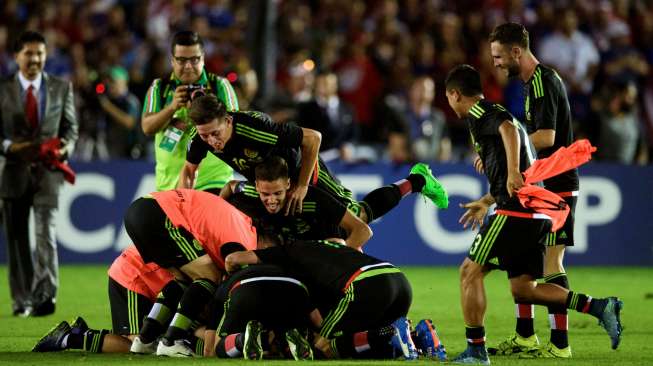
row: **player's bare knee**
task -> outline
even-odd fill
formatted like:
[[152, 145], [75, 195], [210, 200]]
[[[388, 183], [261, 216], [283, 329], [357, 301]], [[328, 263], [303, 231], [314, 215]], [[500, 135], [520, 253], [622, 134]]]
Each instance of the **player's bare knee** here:
[[511, 292], [513, 297], [515, 301], [520, 302], [532, 302], [534, 298], [534, 293], [535, 287], [533, 281], [530, 281], [522, 279], [511, 279]]

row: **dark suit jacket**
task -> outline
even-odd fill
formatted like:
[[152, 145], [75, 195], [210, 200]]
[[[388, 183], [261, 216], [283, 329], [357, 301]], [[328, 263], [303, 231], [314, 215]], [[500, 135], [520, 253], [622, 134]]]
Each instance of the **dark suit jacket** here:
[[[41, 142], [49, 138], [60, 137], [64, 142], [69, 157], [78, 137], [78, 126], [71, 83], [47, 74], [43, 72], [43, 82], [41, 88], [45, 87], [45, 107], [41, 116], [37, 131], [33, 131], [27, 122], [24, 111], [24, 101], [21, 96], [21, 87], [17, 74], [5, 80], [0, 81], [0, 143], [6, 140], [10, 140], [14, 142], [31, 141]], [[56, 206], [58, 194], [63, 181], [63, 176], [61, 172], [50, 170], [40, 163], [33, 163], [22, 160], [15, 156], [5, 154], [4, 149], [0, 148], [0, 198], [17, 198], [24, 194], [28, 188], [30, 181], [34, 182], [38, 188], [34, 196], [34, 203]]]
[[322, 135], [322, 141], [320, 145], [320, 152], [334, 148], [338, 148], [347, 142], [356, 143], [359, 135], [357, 123], [354, 121], [353, 110], [341, 99], [338, 107], [335, 120], [331, 119], [326, 109], [322, 107], [315, 100], [311, 100], [299, 104], [297, 108], [297, 122], [301, 127], [310, 128], [319, 131]]

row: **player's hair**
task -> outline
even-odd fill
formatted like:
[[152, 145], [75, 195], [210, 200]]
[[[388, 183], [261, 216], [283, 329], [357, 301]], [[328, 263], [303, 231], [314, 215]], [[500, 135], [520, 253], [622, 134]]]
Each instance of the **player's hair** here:
[[258, 181], [274, 181], [278, 179], [289, 179], [289, 169], [286, 161], [282, 157], [276, 156], [271, 156], [263, 162], [259, 164], [255, 167], [255, 179]]
[[171, 53], [174, 57], [175, 51], [175, 45], [188, 46], [199, 45], [201, 50], [205, 49], [204, 48], [204, 44], [202, 39], [198, 33], [193, 31], [180, 31], [175, 33], [172, 39], [171, 44]]
[[32, 43], [37, 42], [46, 45], [46, 41], [44, 37], [40, 33], [33, 31], [25, 31], [19, 35], [14, 44], [14, 49], [15, 53], [19, 53], [23, 48], [26, 43]]
[[496, 26], [489, 36], [489, 42], [498, 42], [503, 45], [511, 46], [516, 45], [526, 50], [529, 50], [529, 33], [523, 25], [515, 22], [509, 22]]
[[466, 64], [462, 64], [453, 68], [448, 74], [445, 81], [446, 90], [456, 89], [463, 95], [469, 97], [477, 96], [483, 94], [482, 89], [480, 76], [479, 72], [470, 65]]
[[193, 99], [189, 111], [189, 117], [195, 125], [203, 125], [211, 122], [215, 119], [219, 119], [226, 116], [227, 112], [225, 104], [214, 95], [212, 94], [205, 94], [207, 95], [200, 96]]

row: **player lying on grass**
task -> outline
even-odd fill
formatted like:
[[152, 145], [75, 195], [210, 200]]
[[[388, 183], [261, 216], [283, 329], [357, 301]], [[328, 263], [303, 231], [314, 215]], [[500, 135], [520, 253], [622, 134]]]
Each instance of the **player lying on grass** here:
[[[384, 262], [340, 243], [320, 240], [306, 241], [294, 241], [290, 240], [280, 245], [258, 250], [236, 252], [227, 256], [225, 264], [227, 271], [232, 272], [246, 265], [261, 263], [278, 265], [285, 269], [301, 274], [303, 281], [315, 287], [320, 295], [337, 299], [337, 305], [327, 312], [321, 323], [319, 333], [314, 340], [314, 347], [327, 357], [358, 358], [393, 358], [399, 349], [407, 359], [417, 359], [417, 351], [410, 334], [406, 316], [412, 300], [412, 291], [409, 282], [400, 270], [388, 262]], [[245, 337], [254, 343], [256, 336]]]
[[174, 299], [178, 302], [183, 292], [183, 286], [174, 280], [174, 276], [154, 263], [145, 264], [136, 249], [133, 245], [125, 249], [114, 261], [108, 271], [109, 280], [108, 289], [113, 331], [90, 329], [80, 316], [71, 324], [63, 320], [36, 343], [31, 351], [38, 352], [46, 352], [59, 351], [67, 349], [81, 349], [91, 352], [118, 353], [129, 352], [133, 340], [138, 334], [144, 318], [150, 311], [154, 303], [158, 302], [160, 298]]
[[[176, 311], [174, 315], [162, 308], [150, 313], [150, 319], [132, 345], [132, 352], [143, 353], [152, 353], [156, 349], [157, 355], [176, 356], [186, 356], [194, 353], [185, 340], [194, 321], [211, 299], [224, 271], [224, 257], [233, 251], [256, 248], [256, 230], [252, 225], [251, 219], [219, 197], [207, 192], [183, 189], [152, 193], [150, 197], [138, 198], [129, 208], [125, 216], [125, 227], [146, 264], [152, 262], [171, 271], [178, 278], [189, 277], [193, 282], [185, 289], [177, 307], [167, 307]], [[158, 322], [162, 327], [172, 315], [172, 320], [163, 337], [156, 346], [157, 330], [155, 326], [149, 327]]]
[[618, 346], [622, 329], [619, 318], [622, 302], [614, 297], [596, 298], [569, 290], [555, 284], [537, 283], [536, 279], [542, 277], [544, 244], [551, 227], [551, 217], [522, 206], [515, 192], [524, 186], [522, 174], [529, 166], [535, 155], [525, 130], [503, 106], [484, 100], [479, 73], [470, 65], [460, 65], [451, 70], [445, 81], [446, 93], [449, 104], [459, 118], [464, 118], [468, 126], [474, 146], [481, 159], [490, 184], [490, 193], [479, 200], [465, 205], [466, 211], [461, 220], [466, 225], [471, 223], [472, 227], [482, 224], [489, 204], [496, 202], [496, 213], [479, 231], [460, 269], [461, 299], [468, 343], [467, 349], [455, 358], [453, 362], [465, 364], [490, 364], [485, 345], [484, 315], [486, 308], [484, 277], [491, 270], [497, 268], [507, 272], [515, 302], [525, 302], [543, 305], [559, 305], [595, 316], [609, 335], [613, 350]]
[[359, 249], [373, 235], [366, 223], [379, 218], [399, 204], [400, 200], [411, 192], [424, 192], [428, 186], [428, 191], [434, 193], [430, 196], [441, 207], [446, 207], [448, 198], [445, 190], [433, 176], [427, 166], [421, 163], [414, 166], [409, 177], [394, 184], [379, 188], [371, 192], [361, 201], [357, 203], [357, 212], [351, 211], [341, 202], [320, 188], [309, 186], [303, 202], [302, 211], [293, 215], [285, 215], [284, 208], [288, 202], [288, 195], [291, 185], [287, 164], [284, 159], [278, 156], [272, 156], [255, 168], [255, 184], [241, 181], [231, 181], [222, 189], [221, 196], [227, 199], [250, 216], [260, 221], [262, 225], [273, 227], [288, 238], [305, 240], [330, 238], [343, 236], [348, 246]]

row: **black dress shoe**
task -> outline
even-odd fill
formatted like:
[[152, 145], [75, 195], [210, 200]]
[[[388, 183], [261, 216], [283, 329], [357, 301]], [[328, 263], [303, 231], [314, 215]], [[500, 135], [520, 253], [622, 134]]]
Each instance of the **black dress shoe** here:
[[22, 316], [24, 315], [26, 310], [25, 307], [21, 306], [17, 306], [13, 308], [13, 316]]
[[36, 316], [34, 317], [49, 315], [54, 313], [55, 311], [55, 303], [54, 299], [49, 299], [36, 305], [34, 307], [29, 315], [32, 316]]

